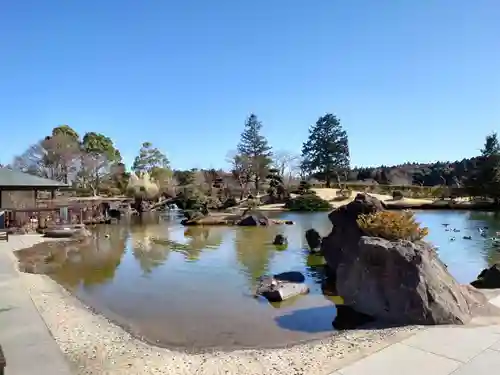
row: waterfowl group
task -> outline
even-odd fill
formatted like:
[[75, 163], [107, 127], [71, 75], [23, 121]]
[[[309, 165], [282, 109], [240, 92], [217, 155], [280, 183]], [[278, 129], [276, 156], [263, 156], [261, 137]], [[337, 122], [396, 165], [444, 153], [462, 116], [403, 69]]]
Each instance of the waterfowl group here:
[[[492, 241], [492, 243], [500, 245], [500, 231], [495, 233], [495, 237], [490, 238], [488, 239]], [[457, 233], [458, 232], [460, 232], [460, 230], [455, 228], [449, 228], [450, 224], [446, 223], [442, 223], [442, 225], [446, 228], [445, 231]], [[477, 228], [477, 229], [479, 233], [482, 237], [487, 238], [487, 231], [488, 227], [483, 227]], [[466, 240], [472, 240], [472, 236], [470, 235], [464, 235], [462, 238]], [[453, 236], [448, 240], [452, 241], [455, 241], [457, 237]]]

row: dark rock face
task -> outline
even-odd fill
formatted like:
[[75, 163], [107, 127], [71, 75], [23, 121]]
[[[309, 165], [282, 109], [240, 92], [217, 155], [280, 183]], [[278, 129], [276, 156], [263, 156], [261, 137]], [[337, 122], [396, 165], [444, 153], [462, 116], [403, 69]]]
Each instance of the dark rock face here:
[[352, 250], [357, 256], [344, 258], [337, 269], [337, 290], [346, 303], [360, 312], [391, 322], [405, 324], [466, 324], [471, 318], [473, 313], [482, 305], [487, 303], [486, 298], [472, 293], [456, 281], [449, 273], [432, 248], [425, 242], [414, 243], [407, 241], [396, 242], [374, 237], [361, 237], [357, 247]]
[[278, 234], [277, 236], [276, 234], [274, 241], [273, 240], [273, 245], [276, 245], [281, 246], [287, 244], [287, 239], [284, 235], [280, 234]]
[[258, 211], [256, 211], [246, 210], [242, 215], [242, 216], [238, 223], [239, 226], [268, 226], [270, 223], [269, 219], [262, 213]]
[[463, 324], [469, 321], [476, 310], [487, 303], [486, 298], [478, 292], [460, 285], [449, 273], [430, 245], [424, 242], [390, 241], [381, 238], [364, 236], [356, 221], [359, 215], [381, 211], [385, 206], [375, 198], [359, 194], [354, 201], [332, 212], [328, 217], [334, 226], [331, 233], [323, 239], [321, 248], [329, 267], [335, 272], [337, 291], [347, 305], [359, 312], [387, 322], [403, 324]]
[[334, 226], [330, 234], [322, 240], [321, 246], [321, 250], [331, 270], [335, 273], [342, 257], [351, 255], [353, 253], [348, 249], [356, 248], [360, 237], [363, 235], [356, 222], [359, 215], [373, 213], [384, 210], [385, 206], [381, 201], [371, 196], [362, 194], [358, 194], [353, 201], [346, 205], [342, 206], [332, 212], [327, 216]]
[[315, 252], [319, 251], [321, 244], [322, 239], [319, 233], [314, 229], [310, 229], [305, 232], [305, 237], [311, 252]]
[[354, 329], [358, 328], [363, 325], [374, 321], [374, 318], [368, 315], [355, 311], [352, 307], [344, 305], [340, 305], [336, 307], [337, 309], [337, 315], [332, 324], [333, 328], [340, 330], [345, 330]]
[[500, 288], [500, 264], [495, 264], [488, 269], [484, 269], [478, 276], [477, 279], [470, 283], [472, 286], [479, 289], [495, 289]]

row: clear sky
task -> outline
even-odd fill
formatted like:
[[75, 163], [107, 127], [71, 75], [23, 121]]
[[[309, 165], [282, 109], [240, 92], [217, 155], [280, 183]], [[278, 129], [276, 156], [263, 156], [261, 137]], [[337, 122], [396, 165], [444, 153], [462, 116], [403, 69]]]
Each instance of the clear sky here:
[[143, 0], [1, 0], [0, 5], [0, 118], [1, 134], [0, 161], [6, 163], [59, 124], [68, 124], [80, 132], [99, 131], [113, 138], [128, 164], [132, 161], [142, 141], [151, 141], [165, 152], [175, 168], [206, 167], [224, 167], [227, 152], [237, 144], [246, 116], [253, 111], [263, 121], [265, 134], [274, 148], [299, 152], [310, 125], [327, 111], [338, 115], [349, 135], [352, 163], [356, 165], [387, 165], [410, 161], [452, 160], [477, 154], [486, 134], [500, 127], [500, 0], [250, 0]]

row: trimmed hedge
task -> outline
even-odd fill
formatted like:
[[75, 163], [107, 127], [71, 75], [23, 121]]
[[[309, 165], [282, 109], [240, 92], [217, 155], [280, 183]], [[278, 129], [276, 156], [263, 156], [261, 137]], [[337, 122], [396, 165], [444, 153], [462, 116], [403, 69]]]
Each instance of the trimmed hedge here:
[[332, 209], [332, 207], [329, 202], [321, 198], [314, 194], [305, 194], [293, 199], [289, 199], [285, 204], [285, 208], [286, 208], [292, 211], [309, 211], [307, 212], [316, 211], [328, 211]]

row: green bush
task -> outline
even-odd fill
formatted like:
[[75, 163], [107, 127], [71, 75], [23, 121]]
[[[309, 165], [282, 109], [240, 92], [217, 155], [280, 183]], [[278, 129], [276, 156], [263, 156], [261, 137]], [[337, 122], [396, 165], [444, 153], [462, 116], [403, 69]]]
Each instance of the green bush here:
[[301, 195], [309, 193], [312, 186], [308, 181], [304, 180], [300, 181], [298, 189], [298, 194], [302, 194]]
[[332, 208], [329, 202], [325, 200], [321, 199], [321, 198], [314, 194], [305, 194], [293, 199], [289, 199], [285, 204], [285, 208], [286, 208], [292, 211], [327, 211]]
[[390, 240], [404, 240], [415, 241], [423, 239], [428, 233], [428, 227], [421, 228], [419, 223], [416, 221], [413, 213], [409, 211], [398, 212], [392, 211], [381, 211], [372, 214], [360, 215], [357, 221], [358, 226], [369, 236], [384, 238]]

